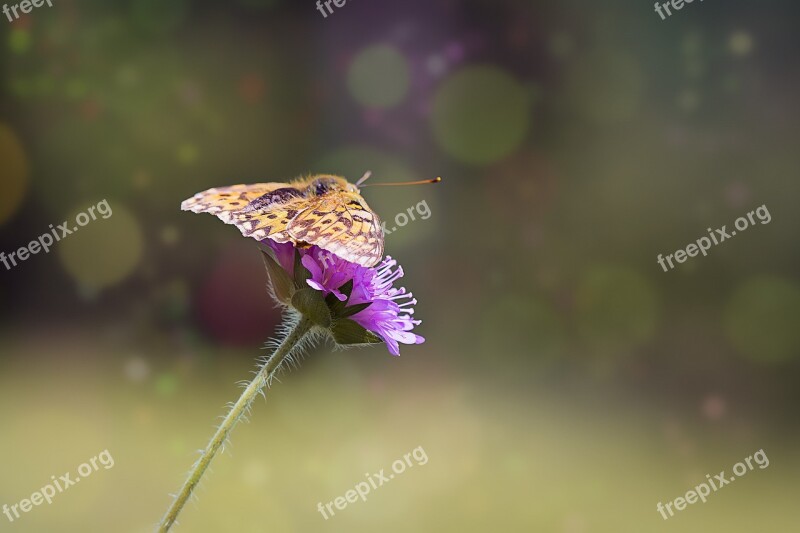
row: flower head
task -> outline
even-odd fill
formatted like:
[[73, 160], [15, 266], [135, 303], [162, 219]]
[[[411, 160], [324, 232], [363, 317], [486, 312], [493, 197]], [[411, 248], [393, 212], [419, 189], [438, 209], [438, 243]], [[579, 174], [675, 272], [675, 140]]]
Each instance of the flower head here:
[[[274, 253], [275, 259], [285, 273], [293, 277], [294, 286], [299, 292], [303, 284], [315, 292], [318, 298], [324, 298], [330, 314], [329, 319], [320, 318], [326, 325], [329, 321], [332, 335], [338, 344], [358, 344], [383, 339], [392, 355], [399, 355], [399, 344], [421, 344], [426, 339], [411, 332], [421, 321], [413, 319], [415, 299], [404, 287], [396, 288], [393, 283], [403, 276], [403, 269], [389, 255], [375, 268], [364, 267], [347, 261], [315, 246], [296, 248], [290, 243], [276, 243], [268, 239], [266, 243]], [[278, 299], [295, 307], [299, 306], [316, 313], [319, 306], [310, 301], [315, 297], [307, 292], [298, 298], [293, 294], [281, 294], [273, 278], [273, 291]], [[361, 328], [372, 335], [362, 336], [358, 343], [360, 332], [355, 328]], [[271, 278], [277, 277], [271, 271]]]

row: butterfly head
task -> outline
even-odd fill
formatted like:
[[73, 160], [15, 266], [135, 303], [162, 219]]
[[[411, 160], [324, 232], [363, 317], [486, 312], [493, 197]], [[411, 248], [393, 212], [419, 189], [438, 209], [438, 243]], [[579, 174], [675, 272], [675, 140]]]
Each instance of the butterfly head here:
[[359, 193], [359, 190], [357, 186], [338, 176], [328, 175], [323, 175], [314, 178], [309, 185], [309, 191], [315, 196], [322, 196], [334, 192], [342, 192]]

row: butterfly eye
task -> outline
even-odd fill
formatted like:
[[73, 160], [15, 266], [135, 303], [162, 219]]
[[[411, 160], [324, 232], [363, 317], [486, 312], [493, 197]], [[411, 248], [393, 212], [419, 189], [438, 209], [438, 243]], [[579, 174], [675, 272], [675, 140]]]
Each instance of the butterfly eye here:
[[327, 180], [323, 179], [320, 179], [315, 181], [312, 185], [315, 195], [319, 196], [324, 194], [328, 192], [333, 188], [331, 183]]

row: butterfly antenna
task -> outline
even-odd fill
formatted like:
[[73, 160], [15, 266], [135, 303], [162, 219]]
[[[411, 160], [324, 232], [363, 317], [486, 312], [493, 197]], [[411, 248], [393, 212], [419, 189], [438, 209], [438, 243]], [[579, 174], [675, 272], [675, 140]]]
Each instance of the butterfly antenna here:
[[376, 183], [363, 186], [401, 186], [410, 185], [429, 184], [438, 183], [442, 181], [442, 177], [435, 177], [437, 178], [426, 180], [414, 181], [406, 182], [384, 183]]
[[356, 184], [356, 187], [358, 187], [363, 183], [366, 181], [371, 177], [372, 173], [371, 171], [366, 171], [364, 175], [360, 178]]

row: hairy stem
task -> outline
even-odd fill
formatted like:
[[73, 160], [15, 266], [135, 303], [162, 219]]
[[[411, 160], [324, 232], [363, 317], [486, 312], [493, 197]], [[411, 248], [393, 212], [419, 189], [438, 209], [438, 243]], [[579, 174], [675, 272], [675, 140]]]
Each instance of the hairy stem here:
[[254, 378], [248, 385], [221, 424], [191, 471], [180, 492], [175, 499], [159, 525], [158, 533], [167, 533], [176, 521], [178, 516], [188, 500], [216, 454], [223, 445], [232, 430], [249, 408], [256, 397], [267, 384], [269, 380], [305, 336], [311, 329], [312, 323], [303, 316], [298, 323], [290, 330], [278, 347], [270, 357], [261, 367]]

